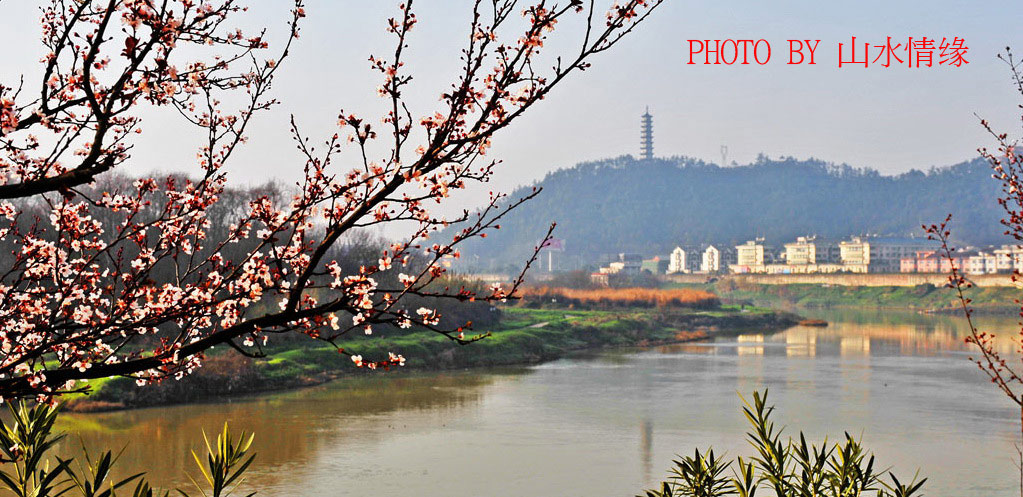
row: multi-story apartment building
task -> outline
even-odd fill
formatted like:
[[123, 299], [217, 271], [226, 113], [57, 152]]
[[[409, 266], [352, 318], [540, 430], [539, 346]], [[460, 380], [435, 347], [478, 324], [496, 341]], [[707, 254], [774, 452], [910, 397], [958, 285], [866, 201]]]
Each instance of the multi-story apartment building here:
[[786, 264], [791, 265], [803, 265], [816, 264], [817, 260], [816, 253], [816, 247], [812, 238], [802, 237], [798, 237], [795, 243], [789, 243], [784, 245], [785, 250], [784, 255]]
[[643, 260], [641, 255], [637, 254], [620, 253], [605, 266], [599, 267], [599, 273], [604, 274], [637, 274], [641, 272], [642, 264]]
[[951, 273], [953, 267], [958, 271], [964, 271], [968, 261], [969, 255], [965, 254], [953, 254], [952, 258], [939, 256], [939, 267], [938, 272], [945, 274]]
[[758, 241], [751, 240], [741, 245], [736, 246], [736, 263], [731, 266], [732, 273], [737, 273], [764, 272], [765, 260], [765, 246]]
[[841, 263], [840, 250], [840, 242], [824, 241], [815, 238], [814, 242], [816, 246], [816, 258], [818, 263], [833, 264], [837, 264]]
[[974, 275], [991, 274], [998, 272], [996, 255], [990, 252], [980, 251], [975, 253], [962, 256], [965, 258], [963, 270], [968, 274]]
[[715, 273], [721, 270], [721, 255], [718, 249], [712, 245], [710, 245], [704, 250], [700, 267], [700, 271], [707, 273]]
[[909, 257], [900, 259], [900, 273], [913, 273], [918, 272], [917, 257]]
[[931, 250], [929, 251], [921, 251], [916, 254], [916, 272], [927, 273], [937, 273], [940, 269], [940, 257], [935, 251]]
[[678, 246], [670, 253], [667, 274], [675, 274], [688, 273], [689, 271], [687, 265], [687, 252], [681, 247]]
[[736, 246], [736, 264], [746, 266], [758, 266], [764, 264], [764, 260], [765, 249], [764, 245], [755, 241], [749, 241], [742, 245]]
[[1017, 246], [1004, 245], [1000, 248], [993, 251], [995, 262], [997, 272], [1007, 273], [1015, 271], [1019, 272], [1023, 272], [1023, 247]]
[[859, 237], [852, 237], [851, 241], [843, 241], [839, 243], [840, 255], [840, 263], [847, 265], [860, 265], [867, 266], [871, 263], [870, 252], [870, 243], [864, 241]]
[[901, 262], [903, 258], [915, 257], [917, 252], [928, 251], [935, 251], [940, 247], [940, 243], [933, 240], [906, 237], [908, 238], [868, 238], [870, 272], [888, 273], [901, 271]]
[[1023, 271], [1023, 248], [1014, 246], [1002, 246], [1001, 248], [967, 252], [952, 252], [952, 260], [941, 251], [937, 250], [924, 250], [916, 252], [913, 256], [902, 258], [900, 262], [900, 272], [907, 273], [949, 273], [954, 266], [965, 274], [974, 275], [1001, 273], [1008, 273], [1014, 271]]

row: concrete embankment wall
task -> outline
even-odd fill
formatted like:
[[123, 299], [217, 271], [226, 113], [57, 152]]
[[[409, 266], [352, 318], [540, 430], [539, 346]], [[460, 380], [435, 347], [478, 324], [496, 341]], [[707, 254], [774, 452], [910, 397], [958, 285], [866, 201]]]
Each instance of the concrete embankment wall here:
[[[948, 274], [910, 273], [896, 273], [894, 274], [801, 274], [779, 275], [755, 274], [729, 275], [722, 276], [718, 279], [747, 283], [773, 285], [801, 284], [836, 285], [843, 286], [915, 286], [924, 284], [945, 285], [948, 281]], [[1022, 286], [1013, 283], [1010, 273], [967, 276], [968, 280], [978, 287], [999, 287]], [[714, 277], [706, 275], [685, 274], [664, 276], [669, 281], [680, 283], [704, 283]]]

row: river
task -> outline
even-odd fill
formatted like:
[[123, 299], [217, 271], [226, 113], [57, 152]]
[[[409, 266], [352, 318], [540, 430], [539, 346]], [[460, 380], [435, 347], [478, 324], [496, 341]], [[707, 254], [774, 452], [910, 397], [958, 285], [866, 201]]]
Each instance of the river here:
[[[962, 339], [966, 331], [960, 318], [877, 311], [803, 312], [832, 321], [828, 328], [797, 327], [777, 333], [720, 337], [705, 343], [590, 353], [533, 367], [426, 374], [382, 374], [369, 378], [343, 380], [313, 388], [217, 403], [64, 416], [61, 427], [71, 433], [67, 444], [121, 448], [123, 468], [145, 470], [155, 484], [188, 487], [185, 472], [195, 473], [189, 450], [200, 446], [202, 429], [214, 434], [227, 421], [234, 430], [255, 431], [257, 458], [244, 485], [264, 496], [410, 495], [425, 496], [633, 496], [663, 477], [674, 455], [709, 446], [732, 455], [749, 455], [739, 395], [768, 387], [770, 402], [778, 405], [777, 420], [790, 435], [802, 428], [812, 440], [841, 438], [845, 430], [864, 440], [882, 467], [893, 466], [898, 476], [910, 478], [917, 469], [928, 478], [926, 496], [985, 497], [1018, 492], [1019, 480], [1014, 442], [1019, 440], [1018, 412], [973, 365]], [[988, 329], [1011, 333], [1015, 319], [987, 318], [980, 321]]]

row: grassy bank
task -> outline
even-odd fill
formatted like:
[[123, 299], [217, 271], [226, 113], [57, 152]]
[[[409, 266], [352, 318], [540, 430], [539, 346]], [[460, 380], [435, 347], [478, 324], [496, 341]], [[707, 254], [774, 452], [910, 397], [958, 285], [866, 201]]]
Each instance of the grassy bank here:
[[[510, 307], [503, 309], [500, 323], [491, 329], [492, 337], [467, 346], [459, 346], [435, 333], [419, 332], [402, 336], [353, 339], [338, 345], [367, 357], [385, 357], [389, 351], [408, 357], [405, 370], [436, 370], [535, 363], [557, 359], [573, 351], [596, 348], [626, 346], [645, 346], [703, 339], [714, 333], [737, 333], [748, 330], [781, 329], [794, 325], [798, 319], [795, 315], [765, 309], [725, 307], [710, 310], [672, 309], [590, 310]], [[68, 408], [79, 411], [109, 409], [198, 401], [227, 395], [284, 389], [321, 383], [341, 376], [368, 373], [357, 369], [332, 347], [311, 340], [271, 346], [265, 359], [246, 358], [229, 351], [212, 354], [196, 373], [180, 381], [168, 381], [139, 389], [131, 379], [116, 378], [94, 383], [94, 393], [70, 400]]]
[[[774, 306], [796, 306], [810, 308], [855, 307], [884, 308], [896, 308], [932, 312], [953, 312], [959, 310], [959, 302], [954, 289], [927, 284], [915, 286], [850, 286], [807, 284], [770, 285], [740, 282], [725, 279], [711, 284], [670, 284], [669, 287], [682, 287], [714, 292], [725, 302], [749, 302], [757, 305]], [[1023, 293], [1019, 289], [1004, 287], [985, 287], [968, 289], [965, 295], [973, 301], [971, 305], [980, 312], [1003, 313], [1015, 313], [1020, 310], [1014, 300], [1023, 297]]]

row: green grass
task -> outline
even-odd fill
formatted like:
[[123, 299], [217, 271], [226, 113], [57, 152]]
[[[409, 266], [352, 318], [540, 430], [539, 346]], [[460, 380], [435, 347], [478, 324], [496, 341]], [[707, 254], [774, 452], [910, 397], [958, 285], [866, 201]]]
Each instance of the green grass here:
[[[368, 360], [385, 359], [390, 351], [407, 357], [406, 367], [411, 370], [429, 370], [524, 364], [557, 359], [572, 351], [589, 348], [647, 345], [680, 341], [680, 332], [714, 329], [724, 333], [740, 329], [780, 327], [793, 324], [792, 316], [762, 308], [726, 306], [716, 310], [662, 309], [618, 310], [532, 309], [511, 306], [503, 308], [500, 323], [487, 330], [476, 330], [465, 334], [490, 332], [490, 337], [462, 347], [436, 332], [420, 331], [404, 335], [361, 337], [340, 341], [337, 345]], [[94, 394], [90, 397], [75, 400], [85, 405], [90, 401], [121, 403], [128, 406], [139, 406], [207, 399], [224, 395], [223, 389], [232, 394], [292, 387], [322, 382], [343, 375], [365, 373], [353, 366], [349, 358], [323, 342], [309, 340], [278, 343], [266, 349], [267, 358], [254, 360], [241, 369], [243, 377], [227, 376], [204, 367], [180, 382], [170, 382], [138, 389], [130, 379], [120, 378], [93, 381]], [[217, 354], [234, 354], [228, 350]]]
[[[738, 306], [725, 306], [718, 310], [670, 312], [668, 319], [651, 310], [613, 311], [550, 309], [505, 308], [499, 325], [479, 333], [490, 332], [490, 337], [463, 347], [434, 332], [419, 332], [401, 336], [339, 341], [338, 346], [369, 359], [386, 357], [390, 351], [405, 356], [411, 368], [452, 368], [515, 364], [555, 359], [569, 351], [584, 348], [614, 346], [673, 341], [680, 331], [685, 331], [687, 320], [706, 328], [708, 320], [724, 328], [756, 325], [776, 316], [773, 310], [748, 306], [741, 312]], [[262, 372], [271, 380], [337, 368], [340, 356], [333, 347], [310, 342], [306, 345], [292, 345], [269, 349], [269, 359], [258, 364]]]
[[[401, 336], [339, 341], [338, 346], [368, 359], [386, 357], [389, 351], [408, 357], [407, 365], [414, 368], [453, 367], [470, 367], [490, 364], [497, 365], [537, 361], [557, 357], [567, 351], [585, 347], [592, 344], [611, 344], [623, 342], [614, 336], [632, 328], [645, 330], [650, 339], [667, 340], [673, 336], [673, 331], [642, 320], [638, 315], [616, 312], [507, 308], [500, 324], [489, 330], [478, 330], [479, 333], [489, 332], [491, 336], [470, 345], [461, 346], [438, 334], [430, 332], [419, 332]], [[304, 345], [270, 348], [268, 359], [260, 364], [261, 372], [272, 380], [303, 374], [314, 374], [325, 369], [336, 369], [339, 361], [346, 366], [347, 358], [339, 355], [333, 347], [314, 342]], [[532, 327], [544, 323], [543, 327]]]
[[[91, 379], [87, 382], [83, 381], [78, 383], [76, 386], [89, 386], [93, 391], [97, 391], [103, 388], [104, 385], [115, 379], [114, 377], [108, 377], [106, 378]], [[63, 397], [63, 400], [69, 401], [87, 396], [87, 393], [79, 392], [69, 394]]]

